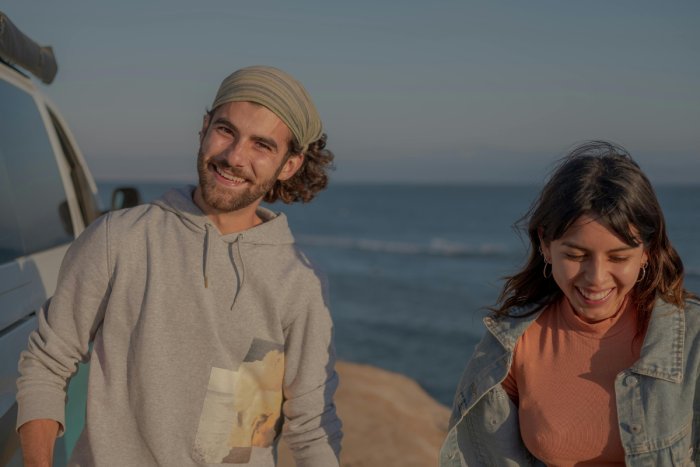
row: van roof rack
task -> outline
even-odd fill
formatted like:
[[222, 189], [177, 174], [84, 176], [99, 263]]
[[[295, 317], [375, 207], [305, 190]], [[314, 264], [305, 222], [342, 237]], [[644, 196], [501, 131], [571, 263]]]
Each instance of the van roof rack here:
[[0, 11], [0, 59], [11, 65], [19, 66], [34, 75], [46, 84], [50, 84], [56, 76], [57, 70], [57, 64], [51, 47], [39, 45], [19, 30], [10, 20], [4, 12]]

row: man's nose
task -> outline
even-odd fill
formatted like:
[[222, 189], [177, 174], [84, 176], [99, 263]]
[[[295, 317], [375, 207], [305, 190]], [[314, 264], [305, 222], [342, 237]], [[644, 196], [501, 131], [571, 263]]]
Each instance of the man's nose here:
[[234, 141], [224, 150], [224, 155], [229, 165], [235, 167], [240, 167], [244, 165], [246, 159], [245, 152], [243, 148], [243, 144], [239, 141]]

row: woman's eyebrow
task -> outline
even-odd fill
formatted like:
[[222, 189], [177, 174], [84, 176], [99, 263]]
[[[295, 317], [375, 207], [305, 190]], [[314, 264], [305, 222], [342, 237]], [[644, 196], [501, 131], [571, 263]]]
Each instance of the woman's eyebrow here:
[[[638, 246], [626, 246], [628, 245], [612, 249], [607, 251], [609, 253], [613, 253], [627, 251], [632, 250], [638, 248]], [[569, 241], [564, 241], [561, 245], [584, 251], [588, 251], [588, 249], [573, 242]]]

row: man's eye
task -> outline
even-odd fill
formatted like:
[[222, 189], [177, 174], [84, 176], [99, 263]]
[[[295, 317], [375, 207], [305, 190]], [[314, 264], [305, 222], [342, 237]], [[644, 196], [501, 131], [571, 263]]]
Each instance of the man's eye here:
[[267, 151], [271, 151], [271, 147], [268, 145], [264, 143], [260, 142], [256, 142], [256, 146], [260, 149]]

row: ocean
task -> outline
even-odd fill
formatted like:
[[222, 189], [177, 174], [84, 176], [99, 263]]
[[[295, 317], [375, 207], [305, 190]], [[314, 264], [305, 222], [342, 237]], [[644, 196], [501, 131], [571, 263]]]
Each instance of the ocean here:
[[[410, 376], [438, 401], [449, 406], [464, 366], [484, 330], [481, 320], [499, 295], [503, 276], [516, 270], [526, 259], [528, 240], [513, 229], [513, 223], [525, 213], [538, 192], [538, 186], [407, 185], [333, 184], [309, 204], [274, 204], [269, 208], [286, 213], [299, 245], [328, 279], [338, 358], [373, 365]], [[686, 266], [686, 289], [700, 293], [700, 186], [658, 186], [657, 192], [665, 214], [670, 238]], [[103, 205], [107, 207], [112, 189], [120, 185], [137, 186], [145, 202], [156, 198], [174, 184], [102, 182], [98, 184]]]

